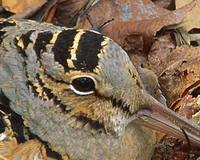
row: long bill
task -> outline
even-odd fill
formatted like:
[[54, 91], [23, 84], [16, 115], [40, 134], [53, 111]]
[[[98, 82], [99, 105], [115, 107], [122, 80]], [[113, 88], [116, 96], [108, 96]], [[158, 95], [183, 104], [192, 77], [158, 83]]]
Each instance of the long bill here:
[[144, 125], [148, 127], [162, 132], [175, 137], [180, 138], [183, 140], [187, 140], [187, 139], [183, 131], [184, 130], [190, 142], [194, 145], [200, 146], [200, 126], [199, 126], [191, 121], [185, 118], [178, 115], [174, 112], [162, 104], [160, 103], [146, 92], [145, 91], [141, 93], [143, 93], [147, 103], [136, 113], [137, 121], [135, 121], [141, 123]]

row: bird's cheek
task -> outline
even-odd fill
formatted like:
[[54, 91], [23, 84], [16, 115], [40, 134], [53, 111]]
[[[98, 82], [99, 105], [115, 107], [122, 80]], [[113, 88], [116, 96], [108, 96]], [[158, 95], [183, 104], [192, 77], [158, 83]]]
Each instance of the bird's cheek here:
[[111, 125], [107, 126], [107, 130], [108, 130], [113, 134], [116, 136], [120, 136], [123, 135], [124, 132], [126, 127], [127, 126], [129, 121], [124, 116], [118, 115], [113, 116], [111, 119], [110, 117], [110, 122], [109, 124]]
[[100, 84], [102, 85], [98, 85], [96, 89], [97, 93], [102, 96], [105, 97], [111, 97], [113, 94], [113, 86], [112, 88], [111, 84]]

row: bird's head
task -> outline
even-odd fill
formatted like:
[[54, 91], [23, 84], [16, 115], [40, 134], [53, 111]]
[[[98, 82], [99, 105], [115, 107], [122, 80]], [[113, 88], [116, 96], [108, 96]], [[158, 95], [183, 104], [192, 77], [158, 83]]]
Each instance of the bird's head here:
[[[143, 87], [142, 83], [136, 70], [125, 51], [109, 38], [95, 32], [89, 31], [66, 30], [56, 35], [54, 34], [56, 40], [52, 46], [46, 46], [49, 51], [40, 54], [41, 62], [44, 67], [44, 73], [37, 76], [39, 82], [45, 84], [45, 90], [41, 89], [42, 93], [40, 93], [41, 97], [45, 97], [49, 99], [56, 97], [56, 102], [63, 107], [67, 114], [77, 118], [79, 120], [88, 120], [96, 122], [102, 125], [104, 129], [116, 132], [121, 132], [128, 122], [128, 120], [134, 112], [138, 110], [140, 105], [143, 100], [140, 91]], [[37, 36], [41, 38], [44, 33], [41, 33]], [[69, 32], [72, 37], [72, 33], [74, 33], [73, 38], [69, 36]], [[72, 38], [70, 45], [69, 43], [69, 38]], [[64, 45], [68, 45], [67, 49]], [[44, 90], [48, 91], [46, 94]]]
[[[37, 87], [35, 91], [38, 95], [44, 99], [52, 99], [56, 105], [58, 105], [66, 115], [74, 118], [78, 121], [90, 122], [95, 125], [97, 124], [103, 127], [108, 132], [121, 134], [130, 121], [137, 119], [143, 122], [147, 122], [149, 127], [155, 128], [156, 124], [164, 131], [169, 132], [182, 137], [182, 133], [179, 127], [189, 128], [190, 131], [192, 127], [192, 134], [199, 132], [199, 128], [195, 128], [187, 121], [179, 117], [157, 101], [150, 95], [145, 90], [139, 75], [136, 69], [123, 49], [109, 38], [95, 32], [91, 31], [78, 30], [68, 29], [69, 30], [57, 31], [53, 33], [47, 31], [32, 33], [30, 40], [35, 41], [33, 47], [38, 57], [40, 57], [41, 74], [37, 75], [36, 78]], [[157, 119], [155, 115], [158, 115]], [[164, 116], [164, 122], [162, 119]]]

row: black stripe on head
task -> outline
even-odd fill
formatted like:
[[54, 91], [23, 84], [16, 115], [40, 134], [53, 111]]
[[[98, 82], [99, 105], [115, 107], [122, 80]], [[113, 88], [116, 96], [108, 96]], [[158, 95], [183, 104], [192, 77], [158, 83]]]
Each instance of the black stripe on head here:
[[52, 50], [54, 53], [56, 63], [57, 62], [63, 66], [65, 71], [69, 71], [69, 68], [67, 64], [67, 59], [69, 59], [71, 57], [70, 52], [71, 47], [73, 46], [73, 42], [75, 37], [77, 33], [77, 31], [75, 30], [65, 30], [60, 33], [59, 34], [53, 47]]
[[65, 110], [68, 108], [63, 104], [61, 103], [61, 99], [60, 101], [57, 96], [52, 93], [52, 90], [46, 87], [45, 88], [45, 84], [40, 77], [39, 73], [38, 75], [37, 73], [36, 77], [40, 86], [42, 87], [42, 92], [45, 93], [49, 100], [51, 100], [52, 99], [55, 105], [58, 105], [63, 112], [67, 112], [70, 110]]
[[[5, 123], [4, 117], [5, 115], [4, 114], [0, 112], [0, 133], [3, 133], [5, 130], [7, 126], [6, 121]], [[1, 108], [1, 103], [0, 106]]]
[[2, 29], [6, 27], [12, 26], [16, 26], [16, 23], [13, 21], [0, 21], [0, 45], [2, 43], [4, 36], [4, 34], [7, 32], [2, 30]]
[[16, 23], [13, 21], [0, 21], [0, 30], [6, 27], [15, 26], [16, 26]]
[[[27, 70], [27, 64], [28, 66], [26, 59], [27, 61], [27, 52], [26, 54], [25, 50], [29, 43], [31, 43], [30, 36], [32, 32], [35, 32], [32, 30], [30, 31], [25, 34], [21, 35], [20, 39], [15, 38], [15, 44], [17, 48], [19, 54], [24, 58], [24, 62], [23, 64], [25, 71], [26, 79], [27, 77], [26, 85], [29, 90], [31, 90], [34, 95], [34, 96], [38, 96], [39, 93], [37, 91], [37, 87], [35, 86], [34, 85], [29, 79], [28, 81], [29, 75], [29, 74]], [[22, 40], [24, 46], [19, 46], [18, 44], [19, 40]], [[23, 47], [25, 48], [22, 48]]]
[[25, 47], [21, 49], [26, 49], [28, 45], [28, 44], [32, 42], [30, 39], [31, 34], [36, 30], [31, 30], [26, 33], [27, 34], [22, 34], [20, 38], [22, 41], [24, 46]]
[[46, 45], [49, 44], [51, 39], [52, 39], [53, 35], [53, 33], [49, 31], [45, 31], [40, 33], [39, 33], [36, 40], [34, 45], [33, 47], [39, 59], [40, 57], [40, 53], [46, 51]]
[[4, 36], [4, 34], [7, 32], [5, 31], [0, 31], [0, 45], [2, 43]]
[[128, 105], [124, 102], [122, 100], [118, 100], [115, 98], [111, 97], [111, 101], [113, 106], [122, 110], [122, 112], [126, 113], [129, 117], [130, 116], [134, 114], [130, 111], [130, 105]]
[[37, 87], [35, 86], [34, 85], [30, 80], [27, 80], [26, 85], [28, 86], [29, 90], [31, 90], [34, 95], [34, 96], [38, 96], [39, 94], [39, 92], [37, 92]]
[[85, 71], [93, 71], [93, 69], [97, 66], [98, 62], [98, 55], [100, 52], [100, 51], [102, 48], [101, 44], [104, 39], [103, 35], [99, 34], [98, 34], [94, 32], [86, 31], [81, 37], [76, 54], [77, 61], [73, 61], [76, 68]]
[[[10, 100], [5, 96], [3, 92], [1, 92], [0, 99], [0, 100], [2, 99], [3, 101], [3, 105], [0, 104], [0, 110], [8, 116], [7, 118], [9, 121], [11, 126], [10, 126], [12, 130], [15, 134], [14, 136], [15, 136], [18, 143], [26, 142], [25, 141], [26, 139], [24, 133], [25, 125], [24, 127], [24, 122], [21, 116], [14, 112], [10, 107]], [[1, 120], [3, 120], [4, 125], [9, 126], [5, 120], [4, 122], [4, 116], [1, 114], [0, 113]], [[1, 128], [3, 127], [2, 125]]]

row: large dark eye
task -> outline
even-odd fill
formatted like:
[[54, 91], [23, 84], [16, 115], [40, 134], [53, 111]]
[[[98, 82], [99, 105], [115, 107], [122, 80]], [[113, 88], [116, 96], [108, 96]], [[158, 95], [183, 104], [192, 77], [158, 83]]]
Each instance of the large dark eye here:
[[73, 79], [70, 86], [70, 89], [76, 93], [76, 94], [83, 95], [87, 95], [93, 93], [94, 93], [95, 89], [95, 83], [93, 78], [87, 77], [80, 77]]

